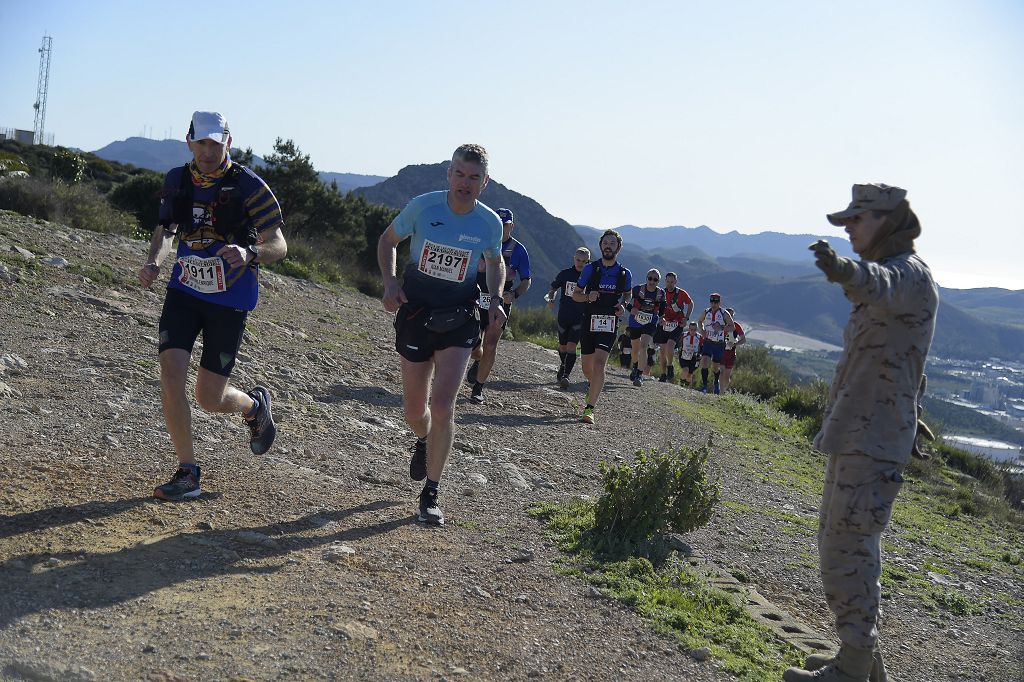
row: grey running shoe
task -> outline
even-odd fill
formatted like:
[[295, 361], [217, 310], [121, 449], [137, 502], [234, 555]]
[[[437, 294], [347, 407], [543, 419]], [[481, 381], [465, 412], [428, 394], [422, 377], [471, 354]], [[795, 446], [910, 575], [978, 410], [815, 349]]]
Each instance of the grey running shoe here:
[[424, 488], [419, 497], [419, 514], [417, 520], [425, 524], [439, 526], [444, 525], [444, 517], [437, 500], [438, 492], [436, 488]]
[[252, 452], [257, 455], [262, 455], [269, 451], [276, 437], [277, 429], [272, 417], [271, 402], [271, 396], [269, 390], [262, 386], [257, 386], [246, 394], [260, 403], [255, 418], [250, 420], [246, 419], [245, 421], [250, 430], [250, 447]]
[[169, 501], [178, 501], [197, 498], [201, 495], [200, 480], [201, 473], [198, 466], [194, 471], [189, 467], [180, 467], [168, 482], [154, 489], [154, 497]]
[[471, 393], [470, 400], [475, 403], [480, 404], [484, 403], [483, 388], [483, 383], [476, 382], [473, 386]]
[[409, 474], [411, 479], [417, 481], [423, 480], [427, 475], [426, 462], [427, 453], [426, 446], [426, 442], [417, 438], [412, 449], [412, 456], [410, 462]]

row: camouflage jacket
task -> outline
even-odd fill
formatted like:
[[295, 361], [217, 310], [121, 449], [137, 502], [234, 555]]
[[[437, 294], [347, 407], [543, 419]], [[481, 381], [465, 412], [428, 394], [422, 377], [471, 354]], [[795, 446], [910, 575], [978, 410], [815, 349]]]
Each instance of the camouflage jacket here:
[[821, 430], [814, 441], [815, 448], [830, 454], [864, 454], [880, 460], [904, 463], [909, 461], [915, 438], [919, 399], [926, 357], [934, 334], [938, 292], [928, 267], [915, 253], [903, 253], [876, 261], [859, 261], [853, 278], [843, 285], [845, 295], [854, 305], [844, 333], [844, 349], [833, 380]]

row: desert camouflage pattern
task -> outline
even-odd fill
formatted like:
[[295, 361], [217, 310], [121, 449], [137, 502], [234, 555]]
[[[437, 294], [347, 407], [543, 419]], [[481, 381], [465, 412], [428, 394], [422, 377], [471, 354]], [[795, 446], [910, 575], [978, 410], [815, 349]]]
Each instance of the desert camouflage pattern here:
[[860, 454], [829, 455], [819, 519], [818, 540], [821, 579], [826, 600], [836, 619], [837, 631], [842, 642], [858, 649], [872, 649], [877, 645], [880, 607], [881, 536], [891, 517], [894, 502], [903, 482], [904, 463], [882, 461]]
[[842, 287], [854, 306], [844, 333], [844, 350], [835, 372], [821, 430], [814, 440], [814, 447], [828, 454], [862, 454], [882, 461], [907, 463], [910, 459], [916, 433], [919, 395], [926, 357], [934, 334], [938, 292], [928, 267], [915, 253], [902, 253], [877, 262], [859, 261], [854, 276]]
[[925, 361], [934, 334], [938, 292], [927, 266], [916, 254], [904, 253], [875, 262], [859, 262], [853, 278], [842, 286], [854, 307], [844, 333], [844, 350], [834, 377], [821, 431], [814, 440], [815, 447], [829, 455], [819, 519], [818, 541], [823, 587], [842, 642], [857, 649], [873, 649], [877, 643], [880, 606], [881, 536], [892, 515], [893, 504], [903, 482], [902, 474], [914, 445]]

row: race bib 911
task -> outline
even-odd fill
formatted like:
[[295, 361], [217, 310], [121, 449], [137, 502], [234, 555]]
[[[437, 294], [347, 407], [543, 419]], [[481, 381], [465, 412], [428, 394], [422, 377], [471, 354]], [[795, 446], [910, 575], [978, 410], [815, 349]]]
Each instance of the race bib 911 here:
[[418, 267], [419, 271], [429, 276], [453, 282], [464, 282], [472, 251], [460, 248], [435, 243], [429, 240], [424, 240]]
[[178, 281], [183, 285], [201, 293], [209, 294], [218, 293], [226, 291], [225, 272], [224, 262], [221, 257], [215, 256], [206, 258], [190, 255], [179, 259], [178, 262], [181, 267], [181, 273]]
[[600, 333], [614, 333], [615, 329], [616, 319], [614, 315], [592, 315], [590, 319], [590, 331]]

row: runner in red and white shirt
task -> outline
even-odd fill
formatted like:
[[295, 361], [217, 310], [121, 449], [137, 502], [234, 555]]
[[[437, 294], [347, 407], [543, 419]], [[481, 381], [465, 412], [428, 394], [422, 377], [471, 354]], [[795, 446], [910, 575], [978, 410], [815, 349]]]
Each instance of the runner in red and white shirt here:
[[678, 344], [681, 369], [685, 374], [681, 381], [682, 384], [694, 388], [696, 379], [696, 371], [701, 359], [701, 347], [702, 337], [698, 330], [698, 325], [696, 321], [690, 321], [686, 332], [680, 338]]
[[693, 307], [692, 300], [686, 290], [676, 287], [677, 277], [675, 272], [668, 272], [665, 276], [665, 312], [654, 337], [654, 343], [661, 346], [660, 352], [661, 374], [659, 378], [660, 382], [672, 381], [674, 377], [674, 351], [679, 339], [684, 332]]
[[726, 349], [723, 354], [721, 364], [722, 368], [721, 375], [721, 390], [723, 393], [728, 391], [732, 372], [735, 364], [737, 352], [736, 347], [746, 343], [745, 334], [740, 324], [735, 321], [735, 313], [733, 308], [726, 308], [726, 310], [733, 319], [733, 334], [727, 335], [726, 344]]

